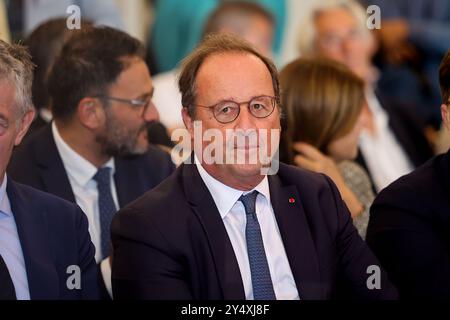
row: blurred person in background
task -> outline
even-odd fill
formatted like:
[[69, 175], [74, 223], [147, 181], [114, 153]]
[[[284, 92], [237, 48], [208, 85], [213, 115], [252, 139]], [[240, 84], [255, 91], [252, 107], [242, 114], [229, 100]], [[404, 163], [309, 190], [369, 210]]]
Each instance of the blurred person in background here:
[[446, 0], [361, 0], [366, 5], [378, 5], [381, 11], [381, 28], [375, 32], [380, 44], [380, 49], [376, 57], [376, 62], [381, 71], [381, 75], [378, 84], [381, 91], [392, 98], [408, 102], [415, 101], [419, 111], [429, 125], [436, 129], [441, 125], [440, 108], [440, 96], [438, 78], [438, 70], [440, 62], [448, 49], [450, 49], [450, 1]]
[[[251, 43], [259, 52], [268, 57], [272, 57], [272, 50], [274, 35], [275, 22], [273, 16], [259, 4], [246, 1], [225, 1], [218, 6], [211, 14], [206, 22], [203, 32], [203, 38], [212, 33], [232, 34], [240, 37]], [[183, 128], [184, 126], [181, 115], [182, 106], [181, 103], [181, 94], [177, 85], [177, 81], [179, 70], [176, 69], [169, 72], [159, 74], [154, 77], [154, 84], [155, 88], [154, 101], [159, 111], [161, 118], [161, 122], [168, 127], [170, 131], [177, 128]]]
[[[431, 299], [446, 300], [450, 299], [450, 182], [450, 148], [446, 153], [437, 156], [410, 174], [398, 179], [378, 195], [372, 207], [367, 234], [367, 242], [378, 257], [388, 273], [390, 278], [399, 290], [400, 298], [407, 299]], [[442, 94], [441, 111], [442, 119], [446, 128], [450, 131], [450, 51], [448, 51], [441, 64], [439, 71], [439, 80]]]
[[[177, 66], [179, 62], [195, 48], [202, 38], [204, 31], [206, 22], [211, 13], [219, 6], [224, 3], [233, 2], [235, 0], [155, 0], [155, 18], [149, 43], [154, 52], [154, 58], [158, 68], [157, 72], [165, 72], [171, 70]], [[275, 25], [273, 48], [274, 52], [278, 54], [280, 50], [282, 37], [284, 32], [284, 25], [286, 14], [285, 0], [243, 0], [250, 3], [256, 3], [260, 5], [270, 12], [273, 17]]]
[[395, 104], [383, 98], [376, 89], [377, 73], [371, 61], [375, 49], [374, 40], [366, 25], [366, 13], [356, 1], [336, 0], [319, 2], [308, 14], [303, 25], [300, 41], [300, 51], [307, 56], [317, 56], [330, 58], [345, 64], [365, 81], [366, 85], [367, 115], [367, 123], [361, 135], [359, 147], [360, 151], [357, 160], [369, 173], [374, 186], [374, 190], [378, 192], [401, 176], [410, 172], [417, 166], [422, 164], [433, 155], [432, 149], [424, 134], [424, 125], [414, 112], [415, 110], [406, 106]]
[[88, 216], [90, 234], [96, 249], [96, 259], [100, 271], [104, 299], [111, 292], [110, 277], [110, 223], [116, 211], [157, 185], [173, 172], [174, 166], [168, 154], [149, 144], [147, 136], [147, 124], [158, 119], [158, 113], [152, 102], [153, 86], [150, 74], [144, 60], [145, 49], [138, 40], [121, 31], [108, 27], [86, 27], [69, 37], [60, 51], [49, 74], [48, 86], [52, 104], [53, 121], [28, 138], [14, 153], [8, 168], [8, 174], [20, 182], [78, 204]]
[[[37, 112], [36, 117], [30, 127], [28, 135], [36, 131], [52, 121], [52, 116], [50, 106], [50, 99], [47, 82], [48, 74], [55, 59], [69, 35], [77, 30], [71, 30], [66, 27], [66, 18], [51, 19], [40, 25], [25, 39], [24, 44], [28, 49], [35, 67], [33, 71], [32, 100]], [[92, 26], [91, 22], [83, 21], [81, 27]]]
[[337, 186], [352, 216], [354, 224], [361, 236], [365, 237], [369, 214], [369, 210], [374, 198], [371, 183], [367, 173], [363, 168], [353, 161], [357, 156], [359, 136], [364, 123], [364, 117], [363, 106], [365, 102], [364, 82], [343, 64], [327, 59], [312, 59], [300, 58], [286, 66], [280, 73], [280, 84], [283, 89], [281, 103], [285, 117], [285, 126], [282, 134], [283, 156], [285, 162], [310, 170], [328, 175]]

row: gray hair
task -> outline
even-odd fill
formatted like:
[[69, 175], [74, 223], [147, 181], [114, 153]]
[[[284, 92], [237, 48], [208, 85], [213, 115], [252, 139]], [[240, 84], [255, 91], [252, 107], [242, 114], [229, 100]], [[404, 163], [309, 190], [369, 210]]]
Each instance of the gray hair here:
[[15, 108], [17, 108], [16, 115], [19, 118], [23, 117], [26, 113], [34, 109], [32, 98], [31, 90], [33, 78], [33, 70], [34, 66], [31, 61], [31, 57], [26, 48], [23, 46], [16, 44], [9, 44], [1, 40], [0, 41], [0, 81], [5, 81], [14, 85], [16, 98], [15, 99]]
[[322, 13], [328, 11], [340, 8], [346, 10], [357, 19], [359, 28], [364, 34], [368, 35], [369, 31], [366, 24], [366, 13], [361, 4], [353, 0], [322, 0], [315, 3], [306, 13], [300, 27], [300, 36], [298, 45], [299, 45], [300, 54], [304, 56], [314, 56], [316, 36], [315, 23], [316, 18]]

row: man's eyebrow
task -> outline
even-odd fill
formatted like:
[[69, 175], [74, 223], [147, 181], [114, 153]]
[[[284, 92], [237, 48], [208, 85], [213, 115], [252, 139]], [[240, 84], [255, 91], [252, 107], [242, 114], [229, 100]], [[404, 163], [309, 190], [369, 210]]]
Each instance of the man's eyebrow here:
[[152, 88], [151, 91], [140, 95], [137, 99], [141, 100], [146, 98], [148, 97], [152, 98], [154, 93], [154, 88]]
[[218, 100], [215, 104], [223, 102], [234, 102], [238, 103], [249, 102], [256, 98], [260, 98], [266, 96], [270, 96], [272, 95], [264, 94], [259, 94], [251, 97], [246, 101], [239, 101], [234, 97], [230, 97], [223, 99]]

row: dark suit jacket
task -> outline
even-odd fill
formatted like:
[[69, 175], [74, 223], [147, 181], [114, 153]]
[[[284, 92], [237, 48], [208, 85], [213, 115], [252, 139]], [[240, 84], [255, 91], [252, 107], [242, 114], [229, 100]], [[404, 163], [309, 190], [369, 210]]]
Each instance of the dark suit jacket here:
[[[112, 275], [114, 298], [122, 299], [246, 299], [237, 261], [223, 222], [212, 197], [194, 165], [184, 165], [160, 185], [119, 212], [112, 223], [112, 238], [114, 250]], [[329, 299], [337, 294], [337, 277], [342, 276], [351, 289], [361, 298], [396, 298], [396, 291], [382, 275], [382, 290], [368, 290], [366, 286], [367, 275], [366, 270], [369, 265], [378, 265], [378, 261], [360, 237], [353, 226], [350, 216], [333, 183], [325, 176], [282, 164], [277, 175], [269, 177], [272, 204], [290, 265], [301, 299]], [[295, 204], [290, 203], [289, 198], [296, 198]]]
[[[424, 125], [413, 108], [408, 108], [408, 106], [390, 101], [389, 100], [378, 95], [377, 97], [379, 100], [381, 105], [388, 115], [389, 119], [389, 126], [398, 142], [413, 165], [417, 167], [423, 164], [433, 156], [433, 150], [424, 134]], [[356, 161], [366, 169], [373, 182], [372, 174], [368, 168], [365, 159], [361, 152], [359, 152]]]
[[[31, 299], [36, 300], [49, 299], [53, 300], [60, 299], [68, 300], [77, 299], [96, 299], [100, 296], [97, 284], [97, 270], [95, 260], [95, 249], [90, 238], [87, 219], [79, 207], [73, 204], [54, 196], [14, 182], [9, 178], [7, 186], [7, 193], [16, 224], [24, 258]], [[67, 279], [75, 273], [67, 273], [67, 268], [73, 265], [79, 266], [81, 273], [81, 290], [70, 290], [67, 286]]]
[[371, 216], [367, 232], [367, 241], [385, 267], [391, 279], [398, 287], [401, 298], [431, 298], [450, 299], [450, 150], [447, 154], [436, 157], [412, 173], [401, 178], [382, 191], [375, 201], [371, 209]]
[[[54, 140], [50, 124], [43, 128], [29, 137], [26, 141], [15, 150], [8, 167], [8, 175], [19, 182], [53, 194], [69, 201], [75, 202], [75, 198], [65, 169]], [[152, 146], [149, 152], [143, 155], [125, 158], [115, 158], [115, 174], [114, 178], [120, 207], [124, 206], [154, 187], [173, 172], [174, 166], [169, 155], [158, 148]]]
[[[75, 197], [70, 184], [69, 179], [58, 151], [52, 133], [50, 123], [32, 134], [14, 151], [8, 167], [8, 175], [17, 181], [55, 195], [71, 202], [75, 203]], [[168, 154], [156, 147], [152, 146], [149, 151], [143, 155], [124, 158], [115, 158], [115, 173], [114, 177], [119, 206], [123, 207], [157, 185], [164, 179], [172, 173], [175, 167]], [[110, 299], [99, 271], [99, 283], [102, 299]]]

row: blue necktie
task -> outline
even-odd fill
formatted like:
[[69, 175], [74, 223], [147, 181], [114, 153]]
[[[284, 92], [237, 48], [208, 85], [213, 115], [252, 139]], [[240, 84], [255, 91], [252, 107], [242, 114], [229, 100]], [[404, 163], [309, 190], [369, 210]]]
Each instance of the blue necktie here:
[[110, 175], [111, 168], [107, 167], [103, 167], [98, 170], [96, 174], [93, 178], [97, 182], [98, 194], [98, 200], [100, 217], [101, 233], [101, 249], [103, 259], [109, 256], [110, 252], [110, 226], [114, 215], [117, 209], [114, 202], [111, 190], [111, 173]]
[[256, 200], [258, 192], [254, 191], [246, 195], [242, 195], [239, 199], [243, 204], [245, 208], [247, 220], [246, 227], [246, 235], [247, 249], [251, 273], [254, 300], [276, 300], [265, 251], [261, 232], [255, 209]]

